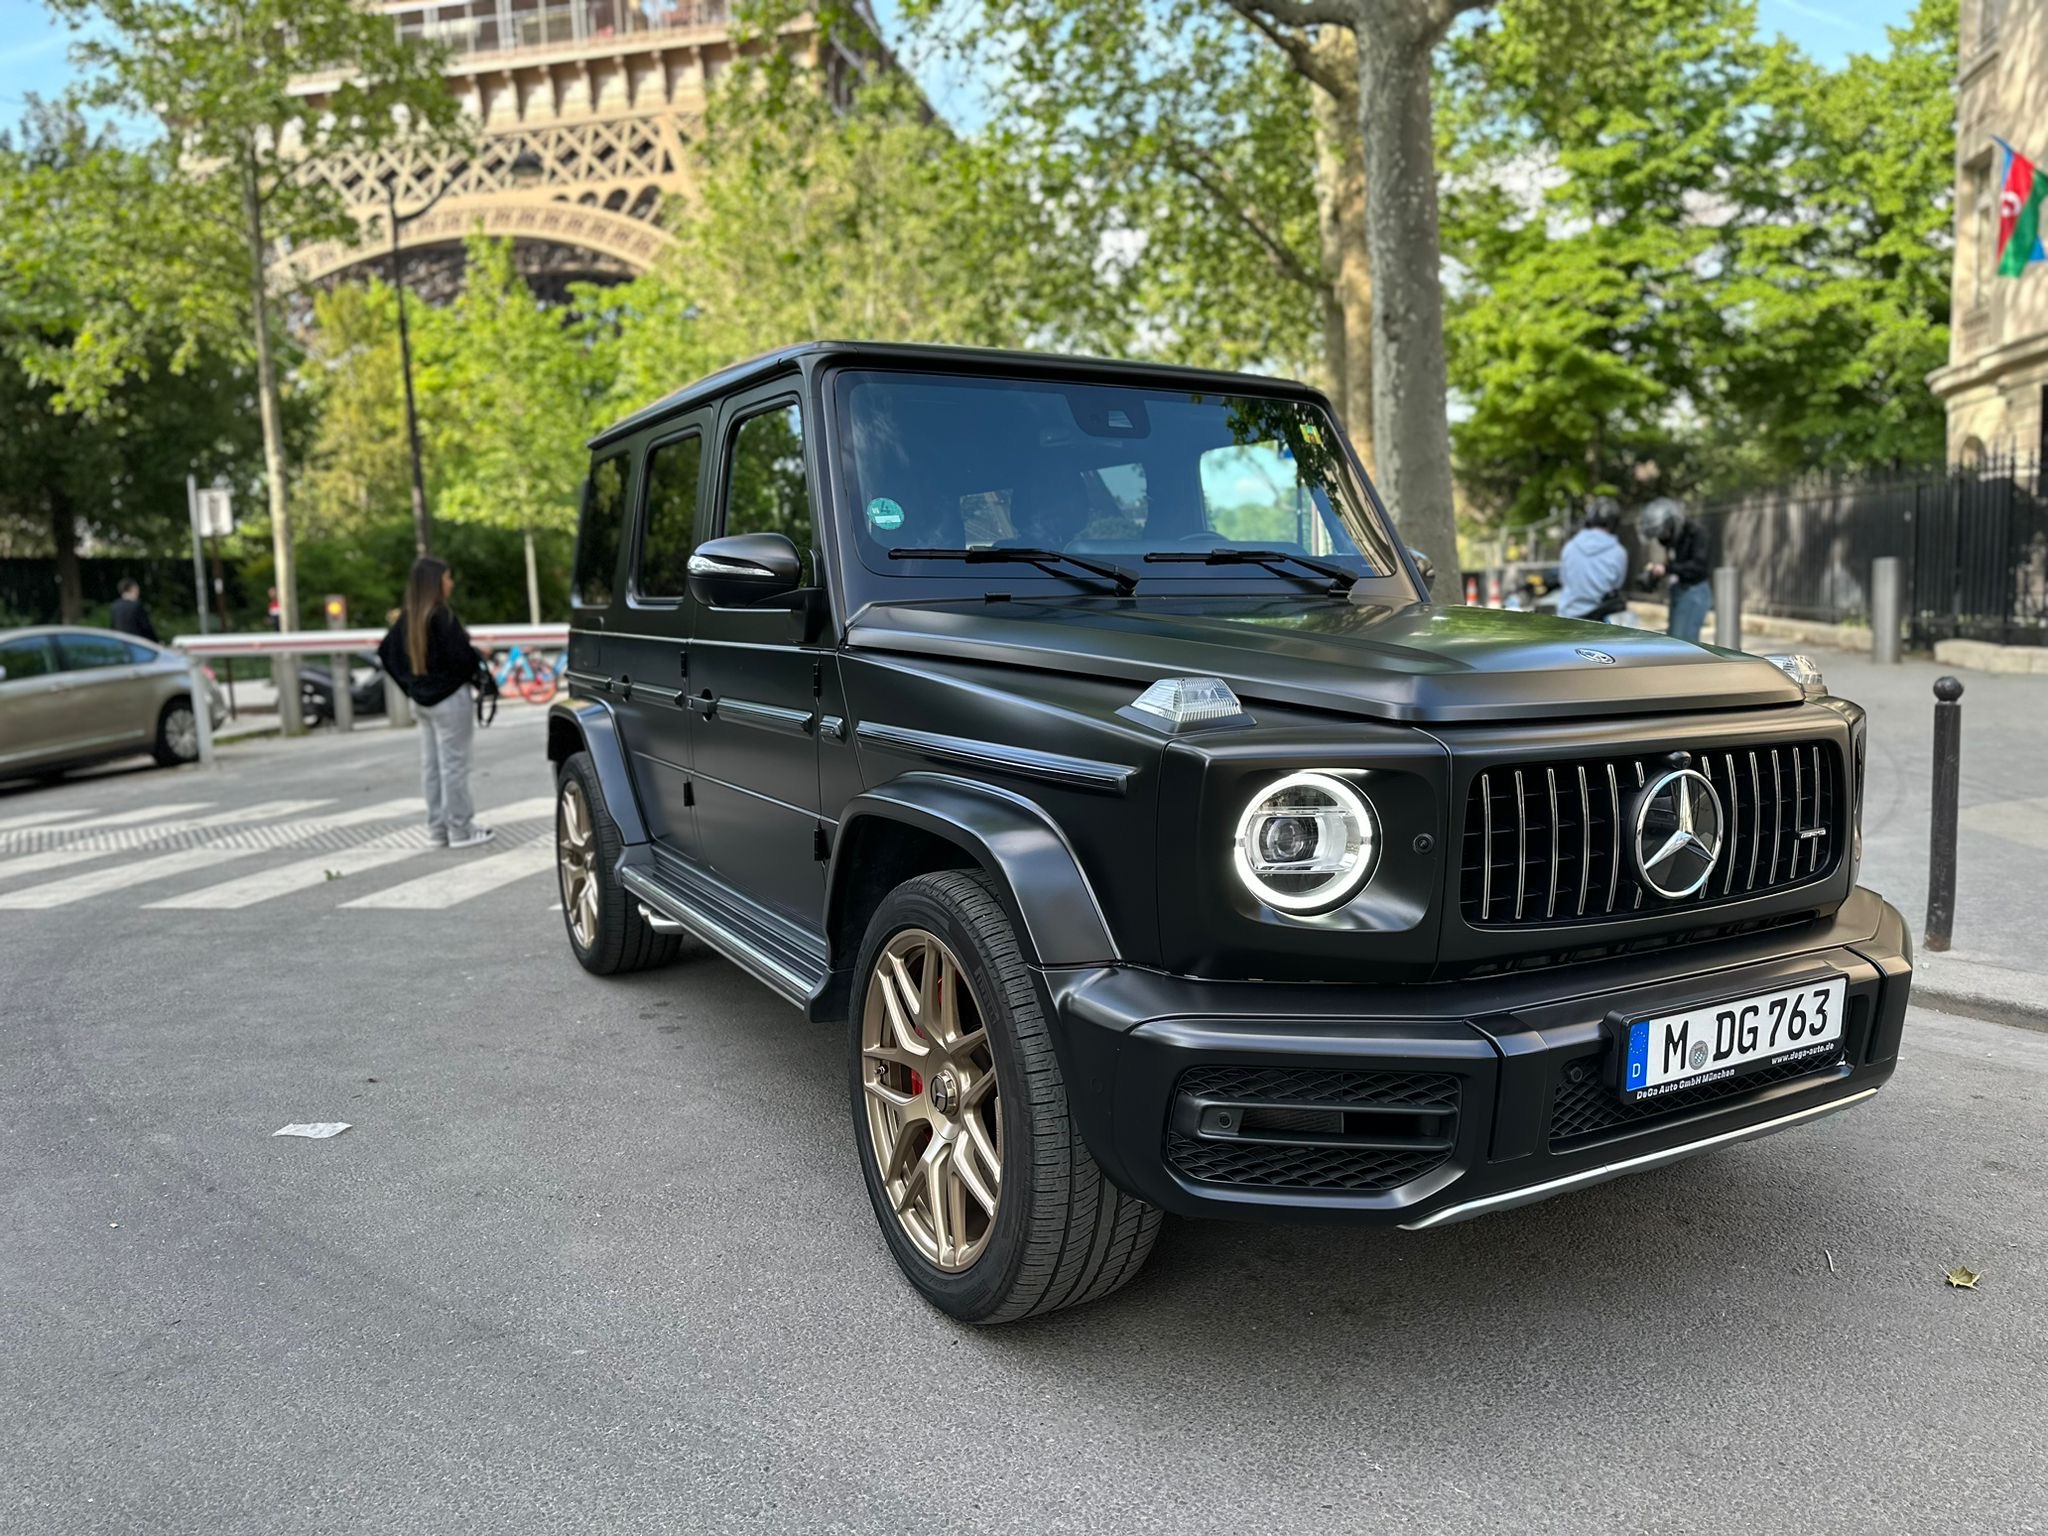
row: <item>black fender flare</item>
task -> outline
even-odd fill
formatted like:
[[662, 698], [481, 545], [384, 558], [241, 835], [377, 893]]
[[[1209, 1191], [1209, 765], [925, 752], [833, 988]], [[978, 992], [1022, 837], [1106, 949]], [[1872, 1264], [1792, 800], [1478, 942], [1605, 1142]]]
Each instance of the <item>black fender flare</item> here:
[[579, 697], [551, 703], [547, 722], [549, 762], [557, 766], [576, 751], [585, 751], [592, 761], [605, 802], [605, 809], [617, 826], [625, 845], [645, 844], [650, 840], [642, 817], [614, 711], [608, 701]]
[[[848, 802], [835, 837], [828, 875], [827, 932], [839, 934], [857, 855], [867, 840], [862, 831], [882, 820], [910, 826], [953, 845], [993, 878], [1031, 963], [1046, 968], [1116, 963], [1120, 957], [1109, 923], [1072, 847], [1052, 817], [1036, 803], [1013, 791], [950, 775], [913, 771], [867, 791]], [[851, 965], [853, 954], [833, 954], [835, 969]]]

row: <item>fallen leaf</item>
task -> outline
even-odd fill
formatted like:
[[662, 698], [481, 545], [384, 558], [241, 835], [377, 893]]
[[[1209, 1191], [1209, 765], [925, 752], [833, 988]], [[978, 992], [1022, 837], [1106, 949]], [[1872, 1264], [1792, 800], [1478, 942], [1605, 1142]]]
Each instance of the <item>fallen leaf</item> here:
[[1944, 1278], [1951, 1287], [1975, 1289], [1982, 1275], [1960, 1265], [1950, 1269]]

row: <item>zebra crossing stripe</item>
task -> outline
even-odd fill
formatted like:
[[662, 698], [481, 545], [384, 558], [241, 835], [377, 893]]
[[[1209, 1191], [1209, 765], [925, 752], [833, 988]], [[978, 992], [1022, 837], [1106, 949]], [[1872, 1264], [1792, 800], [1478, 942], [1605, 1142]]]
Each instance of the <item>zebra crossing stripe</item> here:
[[177, 851], [139, 860], [121, 862], [67, 878], [0, 894], [0, 910], [36, 910], [67, 905], [131, 886], [183, 874], [254, 854], [255, 848], [212, 846]]
[[[47, 829], [54, 832], [70, 833], [83, 830], [130, 826], [160, 818], [173, 818], [209, 808], [216, 802], [186, 802], [151, 806], [127, 811], [91, 816]], [[45, 830], [39, 827], [8, 828], [8, 830]]]
[[550, 870], [555, 862], [551, 840], [540, 839], [497, 855], [469, 859], [460, 864], [343, 904], [347, 909], [404, 910], [442, 910], [519, 880]]
[[180, 833], [217, 829], [289, 815], [331, 804], [331, 799], [274, 801], [199, 818], [186, 818], [163, 823], [155, 827], [136, 829], [111, 841], [91, 840], [0, 861], [0, 879], [14, 878], [145, 848], [152, 840]]
[[325, 884], [332, 878], [359, 874], [426, 853], [427, 846], [367, 846], [325, 854], [266, 870], [148, 904], [152, 909], [237, 910]]
[[77, 808], [69, 810], [36, 812], [0, 820], [0, 832], [24, 828], [52, 829], [54, 824], [92, 815], [94, 808]]

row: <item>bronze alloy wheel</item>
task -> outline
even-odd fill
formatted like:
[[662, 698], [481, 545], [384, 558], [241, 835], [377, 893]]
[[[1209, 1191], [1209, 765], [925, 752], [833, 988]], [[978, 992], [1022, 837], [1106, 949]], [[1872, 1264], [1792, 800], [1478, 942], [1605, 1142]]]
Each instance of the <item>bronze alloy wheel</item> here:
[[878, 954], [867, 985], [862, 1024], [862, 1071], [870, 1149], [897, 1222], [926, 1260], [945, 1272], [965, 1271], [981, 1256], [993, 1231], [1003, 1182], [1000, 1089], [982, 1011], [956, 955], [932, 932], [912, 927], [895, 934]]
[[599, 896], [596, 878], [596, 839], [588, 802], [582, 784], [571, 776], [562, 780], [557, 826], [557, 856], [562, 905], [575, 943], [586, 951], [595, 947], [598, 931]]

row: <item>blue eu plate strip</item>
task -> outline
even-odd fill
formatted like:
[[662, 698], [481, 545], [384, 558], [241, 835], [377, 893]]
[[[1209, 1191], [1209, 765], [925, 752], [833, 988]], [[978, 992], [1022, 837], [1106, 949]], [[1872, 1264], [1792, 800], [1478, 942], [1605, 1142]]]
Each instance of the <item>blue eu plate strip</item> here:
[[1648, 1020], [1638, 1020], [1631, 1023], [1626, 1063], [1625, 1089], [1636, 1090], [1646, 1086], [1650, 1028]]

